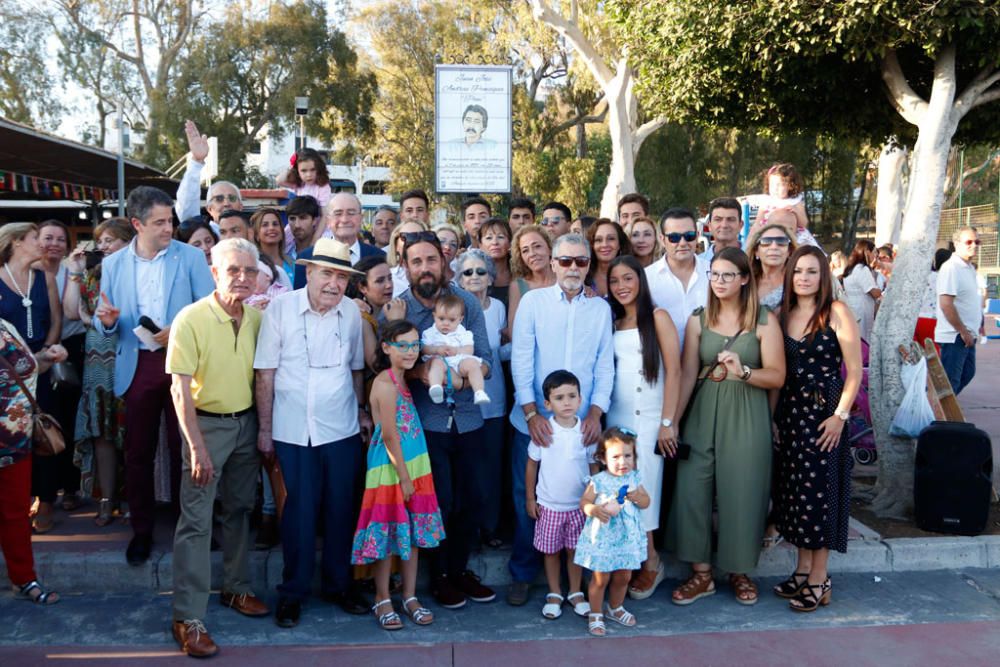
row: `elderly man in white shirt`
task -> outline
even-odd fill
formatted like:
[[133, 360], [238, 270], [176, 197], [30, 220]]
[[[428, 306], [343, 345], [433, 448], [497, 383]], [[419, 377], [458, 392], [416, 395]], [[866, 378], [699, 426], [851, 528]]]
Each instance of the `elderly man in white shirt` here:
[[665, 249], [665, 255], [645, 269], [647, 280], [655, 306], [667, 310], [678, 332], [680, 345], [683, 346], [685, 330], [688, 318], [695, 309], [707, 305], [709, 262], [695, 254], [698, 236], [694, 214], [690, 210], [682, 208], [670, 208], [662, 215], [660, 225], [661, 241]]
[[349, 248], [334, 239], [320, 239], [310, 258], [297, 260], [307, 265], [307, 287], [275, 297], [265, 311], [255, 357], [257, 406], [259, 422], [258, 448], [266, 458], [277, 455], [288, 491], [281, 522], [284, 568], [276, 615], [277, 625], [292, 628], [299, 620], [301, 604], [309, 596], [315, 564], [316, 521], [323, 519], [322, 597], [340, 605], [347, 613], [367, 613], [367, 605], [351, 582], [350, 556], [355, 525], [356, 480], [365, 455], [363, 441], [371, 432], [372, 422], [366, 411], [363, 384], [364, 354], [360, 311], [352, 300], [343, 297], [350, 275], [360, 273], [351, 268]]
[[595, 443], [600, 433], [600, 419], [609, 407], [614, 380], [614, 355], [611, 308], [604, 299], [586, 297], [583, 284], [590, 261], [590, 246], [580, 234], [566, 234], [556, 239], [553, 245], [551, 261], [557, 284], [551, 287], [534, 289], [526, 293], [519, 304], [512, 335], [511, 368], [515, 390], [515, 404], [509, 420], [515, 428], [512, 455], [513, 495], [515, 507], [515, 536], [508, 568], [513, 580], [506, 599], [510, 605], [521, 606], [527, 601], [530, 584], [536, 577], [540, 562], [533, 545], [534, 522], [526, 513], [525, 478], [529, 442], [547, 447], [552, 440], [551, 413], [544, 408], [542, 382], [552, 371], [561, 370], [571, 371], [580, 382], [581, 406], [578, 413], [585, 446]]

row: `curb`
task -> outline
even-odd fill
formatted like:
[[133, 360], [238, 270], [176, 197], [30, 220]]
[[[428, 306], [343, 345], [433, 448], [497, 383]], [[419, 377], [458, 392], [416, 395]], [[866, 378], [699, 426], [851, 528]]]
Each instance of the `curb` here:
[[[972, 568], [1000, 568], [1000, 535], [972, 537], [898, 538], [879, 540], [851, 540], [847, 554], [831, 553], [829, 567], [831, 573], [860, 572], [881, 573]], [[172, 589], [172, 553], [155, 551], [149, 561], [140, 567], [130, 567], [125, 563], [123, 550], [78, 552], [66, 551], [46, 551], [36, 554], [36, 571], [45, 585], [65, 592], [94, 592], [120, 594], [148, 593], [169, 593]], [[276, 548], [266, 552], [256, 551], [250, 554], [249, 565], [252, 587], [258, 592], [272, 591], [281, 580], [283, 561], [281, 549]], [[470, 557], [469, 567], [483, 578], [484, 582], [493, 586], [506, 586], [511, 582], [507, 567], [510, 550], [485, 550]], [[751, 574], [756, 577], [784, 576], [795, 568], [796, 550], [785, 542], [761, 554], [758, 566]], [[663, 560], [668, 577], [679, 580], [687, 576], [688, 566], [665, 553]], [[212, 552], [212, 589], [218, 589], [222, 582], [222, 553]], [[0, 575], [6, 576], [6, 569], [0, 559]], [[316, 584], [320, 580], [317, 566]]]

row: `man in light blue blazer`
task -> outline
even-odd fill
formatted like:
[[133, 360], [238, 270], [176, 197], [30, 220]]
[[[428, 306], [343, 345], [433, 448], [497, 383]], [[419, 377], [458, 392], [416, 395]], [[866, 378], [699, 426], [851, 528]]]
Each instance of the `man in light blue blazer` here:
[[[130, 565], [139, 565], [148, 560], [151, 551], [155, 504], [154, 489], [154, 460], [158, 442], [161, 415], [165, 415], [170, 456], [172, 497], [176, 503], [181, 472], [180, 435], [170, 393], [171, 377], [165, 370], [165, 355], [171, 322], [181, 309], [211, 293], [215, 286], [203, 252], [173, 239], [172, 213], [173, 201], [164, 191], [141, 185], [129, 194], [127, 205], [128, 215], [137, 235], [127, 248], [106, 258], [102, 264], [101, 297], [94, 316], [94, 327], [106, 335], [118, 334], [114, 379], [114, 392], [125, 399], [125, 450], [126, 493], [134, 535], [125, 554]], [[143, 341], [133, 331], [143, 323], [152, 336]]]

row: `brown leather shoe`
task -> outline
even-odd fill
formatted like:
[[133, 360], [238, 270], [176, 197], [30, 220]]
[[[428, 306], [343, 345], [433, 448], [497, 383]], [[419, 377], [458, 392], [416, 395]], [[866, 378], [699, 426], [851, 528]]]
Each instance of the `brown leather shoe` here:
[[257, 617], [266, 616], [270, 613], [268, 607], [258, 598], [251, 592], [239, 594], [226, 592], [222, 592], [220, 596], [220, 601], [223, 606], [231, 608], [244, 615], [251, 617]]
[[173, 637], [182, 651], [190, 657], [199, 658], [205, 658], [213, 656], [218, 653], [219, 649], [208, 633], [202, 621], [195, 619], [180, 621], [173, 621], [172, 626]]

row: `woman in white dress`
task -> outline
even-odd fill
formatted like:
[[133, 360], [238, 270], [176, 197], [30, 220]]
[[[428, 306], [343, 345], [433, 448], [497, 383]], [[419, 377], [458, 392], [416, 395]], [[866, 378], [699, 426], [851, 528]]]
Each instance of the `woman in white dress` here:
[[875, 273], [871, 267], [875, 257], [875, 245], [869, 240], [862, 239], [856, 243], [844, 272], [843, 283], [847, 302], [858, 321], [861, 335], [864, 340], [869, 341], [874, 322], [877, 301], [882, 297], [882, 291], [877, 285]]
[[676, 329], [666, 310], [654, 308], [644, 270], [638, 260], [628, 254], [613, 259], [608, 270], [608, 299], [615, 317], [614, 341], [616, 372], [607, 425], [632, 430], [637, 436], [637, 468], [651, 499], [649, 506], [641, 512], [642, 524], [647, 536], [647, 558], [642, 568], [633, 578], [629, 588], [630, 596], [635, 599], [649, 598], [664, 577], [664, 567], [653, 544], [652, 532], [659, 527], [660, 504], [662, 496], [663, 457], [676, 455], [676, 411], [680, 381], [680, 346]]

